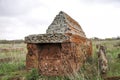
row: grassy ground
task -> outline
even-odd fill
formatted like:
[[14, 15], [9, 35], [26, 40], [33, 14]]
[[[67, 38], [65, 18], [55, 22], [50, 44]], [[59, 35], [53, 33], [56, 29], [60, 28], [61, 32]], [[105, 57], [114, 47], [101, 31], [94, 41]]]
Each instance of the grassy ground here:
[[19, 76], [20, 78], [22, 76], [25, 69], [25, 58], [27, 50], [26, 49], [26, 45], [22, 43], [23, 44], [0, 44], [0, 80], [9, 80], [10, 78]]
[[[93, 44], [93, 48], [94, 54], [96, 50], [95, 47], [96, 44], [102, 44], [106, 46], [107, 48], [107, 58], [109, 62], [109, 70], [107, 75], [110, 76], [120, 76], [120, 58], [118, 58], [118, 54], [120, 54], [120, 40], [108, 40], [104, 41], [94, 41]], [[94, 56], [94, 58], [95, 58], [95, 57]]]
[[96, 50], [95, 45], [97, 44], [101, 44], [106, 46], [107, 48], [107, 57], [109, 61], [109, 70], [107, 74], [107, 76], [120, 76], [120, 58], [117, 58], [120, 53], [120, 40], [105, 40], [103, 41], [93, 41], [93, 52], [92, 59], [88, 60], [84, 65], [79, 72], [74, 75], [71, 75], [67, 77], [61, 77], [59, 76], [55, 77], [39, 76], [36, 70], [34, 69], [29, 72], [28, 73], [25, 69], [25, 62], [27, 50], [26, 49], [26, 44], [22, 43], [18, 44], [0, 44], [0, 80], [38, 80], [36, 79], [41, 80], [103, 80], [100, 77], [97, 64]]

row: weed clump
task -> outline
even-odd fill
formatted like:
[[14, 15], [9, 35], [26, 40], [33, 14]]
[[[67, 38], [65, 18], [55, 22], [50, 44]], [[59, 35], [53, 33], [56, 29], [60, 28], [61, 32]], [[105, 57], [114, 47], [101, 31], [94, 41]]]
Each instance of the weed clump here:
[[26, 76], [26, 80], [38, 80], [39, 78], [39, 74], [37, 70], [38, 69], [33, 69], [35, 68], [31, 69], [31, 70]]

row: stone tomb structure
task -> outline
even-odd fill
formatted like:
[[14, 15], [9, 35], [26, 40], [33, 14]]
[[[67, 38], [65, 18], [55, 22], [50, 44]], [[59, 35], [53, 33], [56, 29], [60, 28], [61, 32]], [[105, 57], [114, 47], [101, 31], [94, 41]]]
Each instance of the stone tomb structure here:
[[30, 35], [25, 37], [25, 41], [27, 44], [27, 48], [28, 52], [26, 58], [26, 67], [28, 70], [34, 68], [38, 69], [39, 73], [43, 75], [51, 76], [62, 75], [66, 75], [73, 74], [78, 71], [87, 58], [92, 54], [92, 45], [91, 41], [86, 38], [86, 36], [81, 27], [77, 22], [68, 15], [65, 13], [61, 11], [55, 18], [48, 28], [46, 32], [46, 34], [42, 34]]

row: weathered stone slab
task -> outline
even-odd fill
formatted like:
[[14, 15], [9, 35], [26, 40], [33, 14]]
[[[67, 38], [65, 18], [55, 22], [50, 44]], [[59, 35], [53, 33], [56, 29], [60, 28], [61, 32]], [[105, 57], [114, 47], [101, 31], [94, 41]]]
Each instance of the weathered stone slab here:
[[28, 43], [60, 43], [65, 42], [70, 39], [70, 37], [64, 34], [61, 33], [57, 34], [59, 33], [55, 34], [44, 34], [32, 35], [25, 37], [25, 42]]
[[25, 38], [25, 42], [28, 43], [57, 43], [70, 42], [79, 42], [84, 41], [84, 42], [88, 39], [77, 35], [76, 35], [69, 33], [64, 34], [62, 33], [57, 33], [55, 34], [42, 34], [34, 35], [30, 35], [26, 37]]

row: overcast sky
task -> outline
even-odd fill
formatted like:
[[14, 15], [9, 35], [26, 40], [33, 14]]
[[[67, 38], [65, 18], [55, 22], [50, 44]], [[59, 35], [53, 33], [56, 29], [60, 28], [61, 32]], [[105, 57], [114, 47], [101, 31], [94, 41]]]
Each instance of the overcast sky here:
[[110, 37], [115, 37], [120, 36], [120, 0], [0, 0], [0, 39], [24, 39], [24, 37], [30, 34], [42, 34], [46, 32], [46, 30], [53, 20], [55, 16], [60, 12], [58, 11], [63, 11], [65, 12], [78, 22], [81, 26], [85, 33], [88, 38], [93, 37], [105, 38]]

